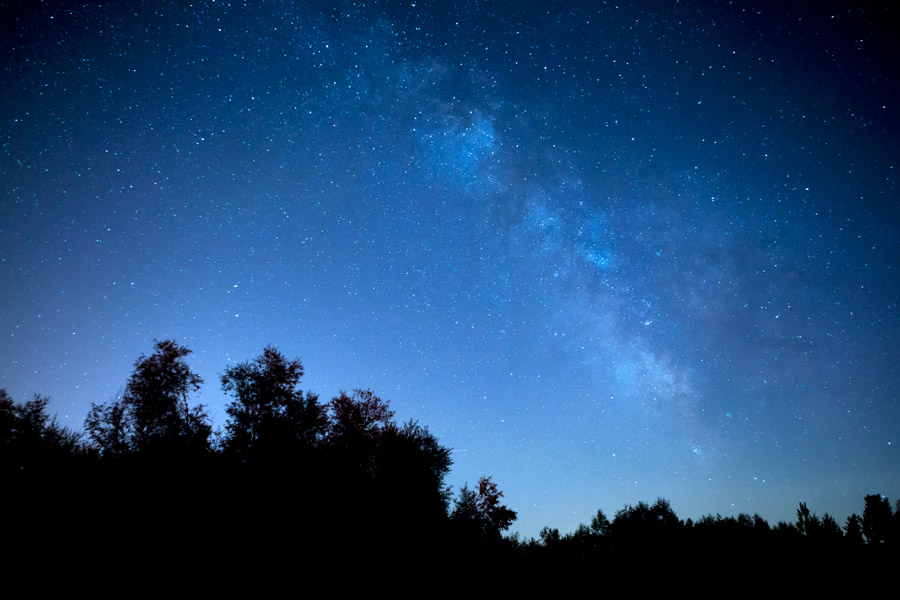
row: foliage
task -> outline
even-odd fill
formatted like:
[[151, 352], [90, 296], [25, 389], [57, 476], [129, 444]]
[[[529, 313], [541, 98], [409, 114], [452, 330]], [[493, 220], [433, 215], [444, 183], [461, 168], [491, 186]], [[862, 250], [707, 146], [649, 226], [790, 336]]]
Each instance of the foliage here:
[[[702, 563], [714, 570], [741, 564], [794, 564], [796, 556], [802, 565], [847, 558], [860, 564], [871, 558], [895, 559], [900, 502], [895, 513], [885, 496], [866, 495], [863, 516], [851, 515], [842, 529], [829, 514], [817, 515], [800, 502], [796, 522], [770, 526], [760, 515], [712, 516], [681, 522], [666, 499], [624, 506], [610, 521], [602, 509], [568, 535], [548, 526], [535, 538], [523, 543], [517, 534], [503, 538], [518, 514], [503, 504], [503, 494], [489, 476], [480, 479], [476, 488], [462, 486], [449, 513], [452, 498], [445, 479], [452, 465], [451, 452], [425, 427], [412, 420], [398, 425], [388, 403], [370, 390], [343, 391], [324, 406], [298, 386], [304, 373], [300, 358], [289, 360], [270, 345], [255, 359], [227, 367], [221, 377], [222, 389], [232, 397], [221, 455], [229, 460], [216, 460], [209, 445], [210, 426], [201, 406], [191, 407], [187, 399], [203, 382], [185, 363], [190, 350], [169, 340], [155, 343], [153, 355], [139, 357], [120, 399], [108, 405], [93, 405], [84, 426], [95, 451], [86, 451], [77, 435], [60, 426], [47, 413], [48, 399], [40, 396], [18, 405], [0, 388], [0, 474], [5, 486], [0, 505], [9, 513], [37, 520], [60, 503], [77, 509], [91, 525], [91, 543], [100, 548], [124, 530], [165, 539], [167, 544], [200, 543], [199, 525], [190, 506], [207, 506], [211, 522], [231, 523], [217, 539], [225, 550], [271, 547], [276, 536], [288, 536], [310, 545], [356, 549], [363, 554], [382, 548], [385, 555], [425, 559], [474, 556], [459, 550], [474, 549], [479, 559], [524, 560], [526, 565], [564, 566], [639, 565], [647, 556], [681, 570]], [[35, 538], [33, 529], [23, 519], [16, 529], [23, 539]]]
[[652, 506], [642, 501], [633, 506], [629, 505], [617, 512], [609, 528], [611, 534], [621, 539], [627, 538], [653, 536], [661, 533], [670, 532], [681, 527], [680, 521], [668, 501], [659, 497]]
[[593, 534], [603, 536], [608, 532], [610, 526], [610, 522], [601, 508], [597, 512], [591, 519], [590, 529]]
[[477, 493], [465, 486], [460, 490], [459, 498], [451, 515], [451, 520], [455, 522], [467, 536], [485, 541], [495, 541], [500, 539], [502, 531], [508, 529], [516, 518], [516, 512], [501, 504], [499, 499], [504, 496], [496, 484], [488, 477], [483, 477], [479, 480]]
[[890, 535], [892, 516], [890, 504], [887, 498], [878, 494], [872, 494], [866, 496], [864, 500], [865, 504], [862, 519], [862, 529], [867, 541], [871, 545], [878, 545], [882, 544], [888, 540]]
[[22, 404], [14, 402], [5, 389], [0, 389], [0, 467], [3, 479], [8, 482], [10, 477], [14, 477], [38, 463], [48, 463], [62, 456], [71, 455], [78, 451], [80, 436], [59, 425], [55, 418], [50, 417], [46, 410], [50, 398], [36, 394], [33, 399]]
[[263, 455], [273, 456], [279, 453], [289, 453], [292, 449], [313, 447], [323, 435], [327, 421], [323, 406], [318, 405], [318, 396], [304, 393], [297, 387], [304, 372], [300, 358], [289, 361], [275, 348], [267, 346], [261, 355], [253, 360], [229, 367], [221, 377], [222, 390], [235, 398], [226, 408], [229, 419], [226, 425], [228, 432], [224, 442], [224, 451], [246, 461], [254, 456]]
[[394, 414], [389, 408], [389, 404], [369, 390], [355, 389], [350, 397], [343, 391], [328, 404], [331, 415], [329, 437], [332, 442], [350, 442], [364, 438], [375, 438], [390, 424]]
[[538, 534], [542, 545], [546, 548], [551, 548], [554, 546], [559, 544], [561, 540], [561, 536], [559, 530], [556, 528], [551, 528], [545, 525]]
[[55, 418], [49, 416], [46, 410], [49, 401], [48, 397], [36, 394], [33, 399], [22, 404], [14, 402], [5, 389], [0, 389], [0, 452], [4, 456], [12, 455], [14, 446], [22, 446], [32, 449], [39, 447], [74, 449], [77, 445], [79, 435], [58, 424]]
[[392, 490], [394, 495], [401, 500], [405, 511], [433, 516], [446, 517], [450, 494], [449, 487], [443, 482], [452, 464], [450, 450], [439, 443], [436, 437], [429, 432], [427, 428], [419, 426], [417, 422], [411, 420], [401, 427], [393, 423], [387, 425], [381, 435], [378, 454], [378, 475], [382, 486]]
[[121, 400], [108, 405], [92, 404], [85, 421], [85, 428], [94, 446], [107, 456], [123, 456], [128, 452], [130, 436], [129, 431], [129, 424], [126, 418], [126, 406]]
[[516, 512], [501, 504], [500, 500], [503, 496], [496, 483], [492, 481], [490, 477], [482, 477], [479, 481], [479, 488], [477, 504], [479, 513], [486, 524], [489, 535], [498, 535], [509, 528], [517, 516]]
[[33, 400], [22, 403], [15, 403], [4, 389], [0, 389], [0, 492], [0, 510], [9, 517], [14, 514], [16, 518], [6, 521], [4, 533], [8, 535], [14, 529], [28, 530], [28, 515], [40, 516], [43, 521], [47, 517], [41, 513], [65, 498], [64, 493], [71, 493], [70, 485], [83, 454], [79, 435], [58, 424], [55, 418], [49, 416], [46, 410], [49, 400], [46, 396], [35, 395]]
[[211, 427], [202, 405], [191, 407], [188, 403], [188, 394], [197, 391], [203, 382], [199, 375], [190, 370], [185, 359], [192, 351], [170, 339], [154, 342], [155, 352], [149, 356], [142, 355], [137, 360], [122, 397], [110, 405], [92, 405], [85, 424], [88, 435], [94, 445], [105, 455], [118, 456], [128, 453], [142, 454], [146, 456], [188, 451], [194, 453], [208, 450]]
[[852, 514], [847, 519], [844, 527], [845, 537], [849, 543], [855, 546], [861, 546], [863, 542], [862, 519], [856, 514]]

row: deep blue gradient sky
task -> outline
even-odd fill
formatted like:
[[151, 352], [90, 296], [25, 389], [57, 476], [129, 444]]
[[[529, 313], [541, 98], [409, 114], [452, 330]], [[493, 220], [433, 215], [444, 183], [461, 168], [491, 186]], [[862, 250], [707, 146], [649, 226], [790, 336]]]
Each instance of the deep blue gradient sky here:
[[122, 389], [139, 354], [152, 352], [153, 339], [173, 338], [195, 350], [188, 362], [207, 381], [196, 398], [222, 427], [226, 401], [217, 381], [225, 366], [257, 356], [268, 343], [305, 363], [304, 387], [328, 400], [341, 389], [369, 388], [390, 401], [400, 420], [416, 418], [454, 450], [453, 486], [491, 474], [520, 518], [513, 528], [530, 537], [546, 524], [568, 532], [602, 508], [610, 515], [627, 503], [667, 497], [681, 518], [755, 511], [771, 521], [793, 520], [798, 501], [843, 520], [873, 492], [900, 497], [900, 280], [900, 232], [897, 8], [857, 2], [208, 2], [12, 2], [0, 9], [2, 64], [0, 75], [0, 383], [19, 401], [45, 393], [61, 422], [79, 430], [91, 402], [109, 402]]

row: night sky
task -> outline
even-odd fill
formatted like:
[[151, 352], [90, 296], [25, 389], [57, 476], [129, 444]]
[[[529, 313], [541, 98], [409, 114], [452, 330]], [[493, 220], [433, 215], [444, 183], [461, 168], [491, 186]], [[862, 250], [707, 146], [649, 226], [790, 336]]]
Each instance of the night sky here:
[[370, 388], [390, 402], [399, 420], [417, 419], [453, 450], [453, 488], [491, 474], [519, 518], [512, 528], [530, 537], [546, 524], [569, 532], [602, 508], [609, 516], [628, 503], [666, 497], [681, 518], [755, 511], [771, 522], [794, 520], [798, 501], [843, 520], [872, 492], [900, 498], [900, 231], [897, 7], [861, 2], [223, 2], [22, 2], [0, 8], [0, 183], [0, 384], [19, 402], [44, 393], [61, 423], [80, 430], [90, 403], [110, 402], [122, 390], [138, 356], [152, 352], [154, 339], [173, 338], [194, 350], [188, 362], [206, 381], [199, 395], [218, 428], [226, 421], [219, 376], [229, 364], [254, 358], [269, 343], [305, 364], [303, 387], [328, 400], [342, 389]]

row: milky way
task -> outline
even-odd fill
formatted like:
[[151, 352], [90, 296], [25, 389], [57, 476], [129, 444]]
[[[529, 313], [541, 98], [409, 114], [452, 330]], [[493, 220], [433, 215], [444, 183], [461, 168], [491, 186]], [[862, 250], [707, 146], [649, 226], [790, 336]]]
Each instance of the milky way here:
[[153, 339], [173, 338], [195, 350], [189, 362], [207, 381], [198, 397], [221, 428], [227, 399], [216, 383], [227, 365], [255, 357], [268, 343], [305, 363], [304, 387], [328, 399], [341, 389], [370, 388], [390, 401], [399, 419], [418, 419], [454, 450], [453, 486], [491, 474], [520, 518], [513, 528], [532, 536], [545, 524], [569, 531], [601, 508], [610, 515], [627, 503], [666, 497], [681, 517], [756, 511], [769, 520], [793, 520], [798, 501], [843, 520], [871, 492], [900, 497], [898, 327], [900, 224], [895, 168], [900, 156], [894, 7], [835, 2], [787, 8], [776, 2], [417, 2], [183, 2], [74, 7], [71, 2], [15, 2], [2, 8], [0, 263], [0, 385], [18, 400], [45, 393], [61, 423], [79, 429], [91, 402], [108, 402], [121, 390], [137, 357], [152, 350]]

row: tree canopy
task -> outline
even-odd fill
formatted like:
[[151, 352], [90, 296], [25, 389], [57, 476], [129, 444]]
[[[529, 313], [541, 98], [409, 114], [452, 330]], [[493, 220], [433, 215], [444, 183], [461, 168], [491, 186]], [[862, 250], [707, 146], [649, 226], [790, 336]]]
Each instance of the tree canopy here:
[[491, 477], [480, 477], [477, 492], [465, 485], [460, 491], [459, 498], [453, 511], [451, 518], [463, 527], [467, 535], [485, 541], [494, 541], [499, 540], [503, 532], [509, 528], [517, 516], [516, 512], [501, 504], [500, 500], [503, 496], [496, 483], [492, 482]]
[[311, 448], [324, 434], [327, 419], [324, 408], [319, 404], [317, 395], [302, 392], [298, 387], [304, 371], [300, 358], [288, 360], [274, 347], [267, 346], [259, 356], [252, 360], [227, 368], [221, 377], [222, 390], [235, 399], [225, 408], [228, 418], [224, 451], [246, 461], [260, 455], [273, 456], [294, 451], [300, 448]]
[[155, 352], [148, 356], [142, 355], [138, 358], [121, 398], [109, 405], [92, 405], [85, 424], [91, 443], [106, 455], [122, 455], [128, 453], [155, 455], [188, 451], [196, 453], [208, 450], [212, 428], [202, 405], [189, 406], [189, 393], [198, 391], [203, 382], [202, 378], [192, 371], [185, 360], [192, 351], [172, 340], [154, 341]]
[[[285, 537], [311, 547], [406, 557], [472, 557], [532, 561], [555, 565], [627, 565], [664, 555], [680, 569], [699, 559], [725, 568], [728, 561], [766, 559], [787, 562], [802, 554], [811, 563], [835, 556], [865, 562], [873, 558], [886, 561], [897, 555], [900, 524], [900, 502], [894, 512], [886, 496], [866, 495], [862, 516], [850, 515], [843, 530], [827, 512], [820, 517], [800, 502], [795, 521], [771, 527], [760, 515], [705, 516], [696, 521], [680, 520], [667, 499], [624, 506], [610, 521], [601, 509], [569, 535], [545, 526], [537, 540], [504, 535], [518, 515], [503, 503], [504, 494], [490, 476], [481, 477], [474, 489], [465, 484], [454, 497], [445, 481], [453, 463], [451, 450], [415, 420], [397, 423], [389, 402], [370, 390], [341, 391], [323, 406], [316, 395], [299, 389], [304, 370], [300, 358], [288, 359], [271, 345], [251, 360], [226, 367], [220, 378], [222, 389], [230, 398], [222, 444], [211, 444], [211, 426], [202, 406], [189, 403], [203, 381], [186, 363], [191, 350], [171, 340], [155, 341], [153, 354], [137, 358], [120, 399], [109, 404], [93, 405], [85, 422], [88, 444], [48, 415], [46, 396], [17, 404], [0, 388], [0, 475], [5, 486], [0, 504], [8, 513], [28, 517], [15, 525], [17, 539], [36, 539], [33, 524], [60, 505], [75, 507], [89, 520], [87, 538], [96, 549], [125, 531], [139, 539], [145, 556], [174, 544], [198, 551], [209, 544], [209, 535], [223, 551], [253, 548], [262, 564], [276, 555], [260, 549], [280, 547], [271, 542]], [[205, 511], [208, 521], [230, 525], [211, 535], [197, 511]], [[45, 534], [52, 529], [47, 520], [40, 530]]]

